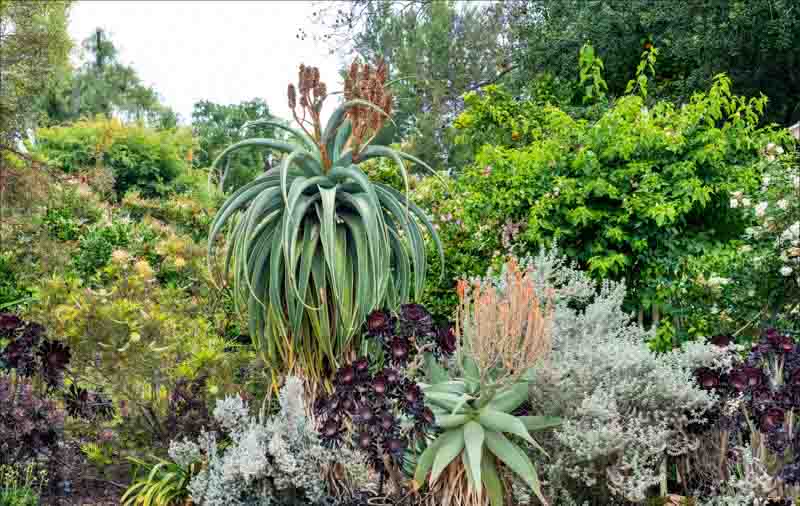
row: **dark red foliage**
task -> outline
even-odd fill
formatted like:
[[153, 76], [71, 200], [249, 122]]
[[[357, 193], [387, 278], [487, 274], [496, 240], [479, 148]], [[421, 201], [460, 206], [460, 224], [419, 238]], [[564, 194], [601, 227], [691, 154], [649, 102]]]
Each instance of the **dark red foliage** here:
[[763, 432], [768, 432], [773, 430], [778, 427], [783, 425], [785, 417], [785, 411], [781, 408], [776, 406], [766, 409], [760, 418], [760, 427]]
[[695, 376], [700, 387], [707, 390], [711, 390], [719, 387], [721, 383], [720, 372], [705, 367], [695, 370]]
[[52, 456], [63, 431], [64, 413], [55, 402], [37, 395], [31, 382], [24, 378], [18, 377], [13, 381], [9, 376], [0, 376], [0, 464], [8, 464], [22, 461], [29, 458]]
[[722, 335], [717, 335], [708, 340], [710, 344], [720, 347], [726, 347], [733, 343], [733, 339], [731, 335], [720, 334]]

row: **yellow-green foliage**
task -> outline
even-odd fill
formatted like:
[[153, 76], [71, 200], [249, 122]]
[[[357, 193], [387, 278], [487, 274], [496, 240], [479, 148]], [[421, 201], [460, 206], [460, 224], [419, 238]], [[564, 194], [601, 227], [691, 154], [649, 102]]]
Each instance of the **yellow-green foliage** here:
[[150, 409], [163, 413], [168, 389], [180, 377], [194, 378], [200, 371], [210, 375], [208, 383], [211, 393], [233, 389], [233, 373], [241, 357], [225, 352], [226, 341], [214, 333], [212, 322], [207, 316], [206, 308], [179, 288], [165, 287], [158, 283], [154, 269], [146, 260], [139, 259], [122, 250], [116, 250], [105, 272], [109, 280], [106, 287], [95, 289], [82, 286], [79, 281], [55, 277], [41, 287], [39, 303], [31, 309], [36, 319], [51, 329], [51, 333], [67, 342], [72, 350], [71, 368], [80, 380], [104, 386], [116, 401], [126, 401], [134, 409]]
[[145, 195], [163, 195], [167, 190], [167, 185], [187, 169], [191, 156], [194, 140], [189, 129], [180, 129], [159, 131], [137, 123], [125, 124], [116, 119], [99, 119], [79, 121], [71, 125], [39, 129], [36, 133], [36, 141], [31, 147], [34, 153], [53, 165], [67, 172], [74, 173], [86, 169], [104, 166], [111, 168], [114, 178], [114, 188], [118, 195], [122, 195], [130, 189], [138, 189]]
[[129, 192], [122, 201], [122, 207], [136, 217], [150, 216], [159, 220], [174, 224], [197, 239], [204, 238], [207, 234], [212, 219], [216, 211], [215, 207], [205, 205], [191, 196], [185, 195], [176, 195], [168, 199], [151, 199], [145, 198], [138, 192]]

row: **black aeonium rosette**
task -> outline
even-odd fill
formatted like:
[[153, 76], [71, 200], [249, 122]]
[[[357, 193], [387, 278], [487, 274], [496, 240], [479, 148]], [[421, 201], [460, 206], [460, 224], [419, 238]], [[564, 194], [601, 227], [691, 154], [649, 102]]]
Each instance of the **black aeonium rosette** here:
[[371, 466], [379, 473], [386, 473], [386, 457], [398, 466], [403, 462], [405, 450], [416, 438], [427, 437], [427, 432], [434, 429], [434, 415], [424, 404], [424, 396], [418, 385], [405, 377], [397, 368], [373, 366], [366, 358], [360, 358], [350, 364], [345, 364], [336, 372], [333, 383], [334, 391], [330, 395], [319, 398], [315, 403], [314, 410], [318, 420], [318, 431], [323, 445], [334, 448], [345, 444], [363, 453]]

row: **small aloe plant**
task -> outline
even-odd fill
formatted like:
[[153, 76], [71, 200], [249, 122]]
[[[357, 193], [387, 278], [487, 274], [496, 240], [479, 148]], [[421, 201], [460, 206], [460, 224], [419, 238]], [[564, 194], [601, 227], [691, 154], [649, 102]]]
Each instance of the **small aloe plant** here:
[[526, 483], [543, 504], [549, 504], [542, 493], [536, 469], [527, 452], [517, 441], [527, 444], [546, 454], [530, 433], [560, 425], [559, 418], [543, 416], [518, 416], [514, 413], [529, 399], [529, 384], [535, 371], [534, 366], [550, 351], [550, 325], [552, 321], [552, 304], [541, 304], [534, 285], [535, 274], [530, 271], [523, 272], [511, 261], [507, 266], [502, 291], [489, 280], [478, 280], [471, 283], [459, 282], [458, 293], [461, 300], [458, 322], [462, 340], [451, 368], [447, 371], [431, 359], [426, 363], [432, 384], [424, 387], [425, 399], [435, 416], [437, 426], [443, 431], [418, 458], [414, 481], [419, 487], [427, 480], [432, 485], [440, 479], [445, 469], [459, 457], [472, 490], [480, 496], [485, 489], [491, 506], [503, 506], [504, 488], [498, 472], [498, 463], [503, 464]]
[[427, 231], [437, 243], [440, 259], [444, 261], [441, 244], [429, 218], [402, 193], [380, 183], [371, 182], [358, 164], [371, 158], [387, 157], [395, 162], [408, 186], [404, 160], [428, 167], [415, 157], [383, 146], [372, 145], [376, 135], [391, 114], [392, 98], [385, 89], [387, 69], [382, 63], [376, 68], [354, 62], [345, 81], [344, 103], [335, 110], [324, 128], [319, 115], [328, 92], [316, 68], [300, 66], [299, 86], [288, 85], [288, 101], [300, 130], [272, 120], [259, 121], [289, 133], [290, 141], [261, 138], [247, 139], [228, 147], [214, 162], [215, 168], [235, 150], [260, 146], [285, 154], [280, 167], [267, 172], [234, 192], [219, 210], [210, 228], [209, 263], [214, 255], [218, 234], [228, 227], [225, 278], [232, 273], [236, 304], [248, 312], [250, 331], [268, 366], [277, 374], [298, 368], [313, 380], [323, 377], [338, 366], [345, 354], [354, 348], [353, 338], [371, 311], [379, 307], [396, 307], [414, 295], [420, 297], [428, 267], [423, 232]]
[[478, 380], [456, 379], [435, 384], [424, 389], [426, 401], [436, 416], [436, 424], [443, 432], [426, 449], [418, 459], [414, 480], [418, 486], [424, 484], [429, 474], [429, 484], [434, 484], [440, 477], [447, 466], [460, 457], [471, 487], [480, 494], [485, 487], [491, 506], [503, 506], [504, 489], [498, 473], [498, 461], [518, 475], [531, 489], [543, 504], [548, 504], [542, 493], [536, 469], [524, 449], [514, 441], [515, 437], [533, 446], [546, 455], [546, 453], [529, 433], [555, 427], [561, 423], [559, 418], [540, 416], [516, 416], [512, 414], [528, 399], [528, 382], [523, 380], [516, 384], [495, 390], [491, 388], [492, 393], [481, 392]]

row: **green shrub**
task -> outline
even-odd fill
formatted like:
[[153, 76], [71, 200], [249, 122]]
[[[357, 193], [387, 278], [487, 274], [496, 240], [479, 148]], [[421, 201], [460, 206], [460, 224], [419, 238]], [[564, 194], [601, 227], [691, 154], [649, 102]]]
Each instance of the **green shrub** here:
[[10, 254], [4, 253], [0, 255], [0, 309], [10, 306], [31, 296], [31, 291], [27, 288], [23, 286], [18, 278], [18, 275], [12, 267], [14, 262]]
[[134, 187], [149, 196], [166, 194], [168, 190], [168, 184], [186, 170], [193, 142], [189, 130], [170, 130], [158, 131], [139, 124], [123, 124], [117, 120], [96, 119], [80, 121], [68, 126], [39, 129], [36, 133], [36, 142], [31, 147], [33, 152], [66, 172], [76, 173], [86, 169], [104, 166], [110, 167], [114, 177], [114, 189], [119, 197]]
[[81, 239], [77, 253], [73, 260], [73, 266], [83, 279], [89, 279], [108, 263], [114, 250], [129, 245], [131, 230], [129, 223], [117, 222], [114, 224], [91, 229], [88, 234]]
[[462, 130], [462, 142], [482, 143], [475, 162], [457, 179], [450, 194], [442, 195], [433, 213], [449, 254], [444, 285], [429, 285], [429, 293], [446, 292], [457, 274], [477, 275], [511, 250], [524, 255], [555, 244], [596, 278], [624, 280], [629, 287], [630, 309], [653, 310], [654, 319], [671, 313], [669, 305], [680, 302], [683, 295], [672, 290], [675, 281], [691, 275], [692, 259], [740, 238], [749, 220], [728, 210], [731, 192], [755, 188], [765, 167], [760, 153], [769, 142], [784, 143], [788, 136], [771, 127], [758, 127], [766, 98], [747, 99], [730, 94], [730, 80], [719, 75], [708, 93], [697, 94], [681, 109], [663, 101], [647, 107], [641, 96], [629, 95], [616, 100], [596, 121], [577, 119], [556, 107], [518, 100], [500, 88], [491, 86], [465, 97], [467, 108], [455, 124]]
[[47, 481], [47, 473], [34, 463], [30, 463], [24, 466], [20, 464], [12, 465], [0, 465], [0, 506], [38, 506], [40, 502], [40, 494]]

